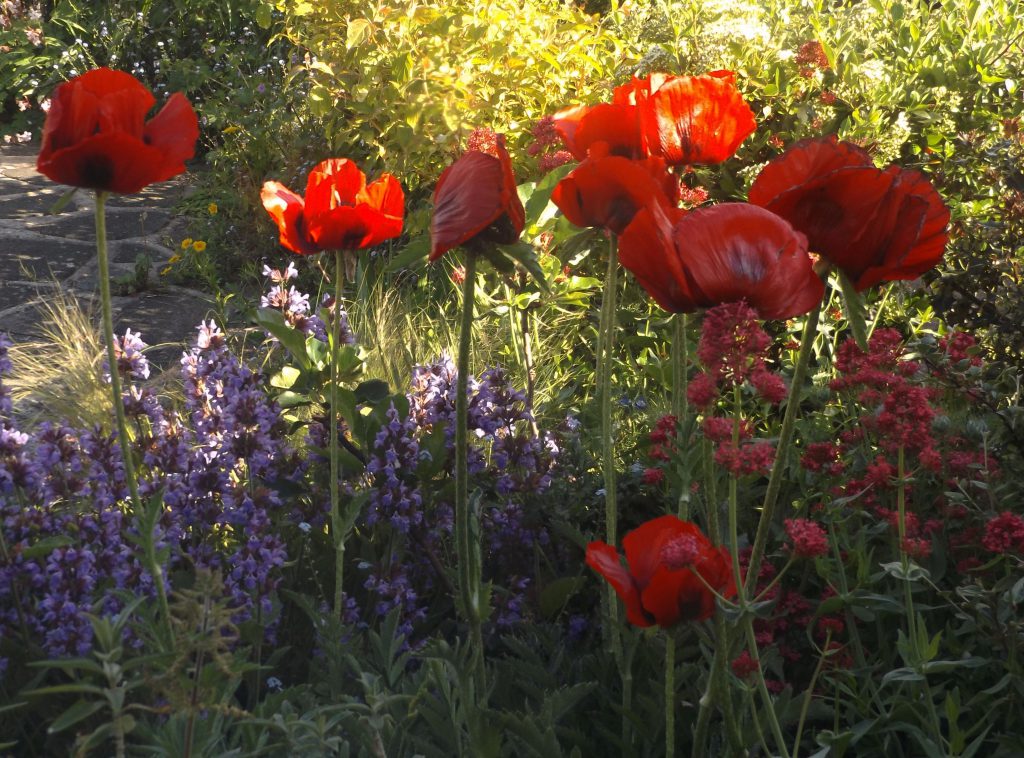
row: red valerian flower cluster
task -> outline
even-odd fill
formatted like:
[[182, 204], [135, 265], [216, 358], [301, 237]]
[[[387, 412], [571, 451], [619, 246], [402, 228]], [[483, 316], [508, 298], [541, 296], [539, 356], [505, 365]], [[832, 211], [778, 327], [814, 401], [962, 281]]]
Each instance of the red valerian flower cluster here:
[[199, 133], [197, 117], [187, 99], [180, 93], [172, 94], [158, 114], [147, 122], [145, 118], [156, 102], [149, 90], [130, 74], [106, 68], [98, 68], [59, 85], [53, 93], [44, 126], [37, 168], [40, 173], [61, 184], [101, 191], [125, 194], [134, 193], [153, 183], [167, 180], [185, 171], [184, 161], [192, 158]]
[[510, 244], [518, 240], [525, 225], [525, 210], [518, 196], [511, 160], [506, 150], [504, 136], [487, 130], [476, 130], [470, 138], [467, 151], [442, 173], [434, 191], [434, 211], [431, 223], [431, 261], [436, 260], [447, 251], [460, 246], [471, 247], [480, 243]]
[[624, 537], [623, 544], [627, 566], [623, 566], [620, 555], [614, 547], [600, 541], [590, 542], [586, 552], [586, 563], [610, 583], [624, 603], [629, 622], [640, 627], [658, 626], [668, 628], [682, 621], [700, 621], [711, 617], [715, 607], [715, 595], [709, 587], [727, 599], [736, 593], [728, 552], [723, 547], [715, 547], [695, 525], [669, 514], [644, 523]]
[[848, 277], [859, 292], [883, 281], [914, 279], [935, 266], [942, 257], [948, 240], [949, 210], [928, 180], [921, 173], [893, 166], [878, 170], [867, 152], [852, 143], [838, 141], [833, 137], [803, 140], [794, 144], [782, 155], [768, 163], [751, 186], [748, 200], [777, 214], [807, 236], [810, 251], [819, 254]]
[[827, 554], [829, 548], [827, 536], [824, 529], [819, 523], [806, 519], [798, 518], [784, 520], [785, 530], [791, 542], [791, 548], [794, 555], [801, 558], [815, 558]]
[[351, 160], [335, 158], [323, 161], [310, 172], [304, 198], [298, 195], [279, 182], [266, 181], [261, 192], [263, 205], [278, 226], [281, 245], [298, 254], [309, 255], [325, 250], [355, 250], [371, 247], [401, 234], [404, 214], [404, 195], [399, 181], [387, 173], [368, 185], [362, 171]]

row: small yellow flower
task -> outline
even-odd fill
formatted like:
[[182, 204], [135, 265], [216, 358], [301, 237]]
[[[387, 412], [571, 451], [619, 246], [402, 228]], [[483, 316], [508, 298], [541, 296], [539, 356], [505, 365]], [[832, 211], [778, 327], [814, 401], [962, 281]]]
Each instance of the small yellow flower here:
[[206, 249], [206, 242], [201, 240], [197, 240], [191, 245], [196, 252], [201, 253]]
[[160, 276], [165, 276], [172, 270], [172, 266], [168, 265], [160, 271]]
[[172, 264], [179, 262], [181, 259], [181, 255], [177, 254], [173, 254], [169, 259], [167, 263]]
[[192, 238], [186, 238], [181, 241], [180, 246], [182, 250], [186, 250], [194, 244]]
[[216, 215], [218, 212], [218, 207], [216, 203], [210, 203], [207, 208], [210, 215]]

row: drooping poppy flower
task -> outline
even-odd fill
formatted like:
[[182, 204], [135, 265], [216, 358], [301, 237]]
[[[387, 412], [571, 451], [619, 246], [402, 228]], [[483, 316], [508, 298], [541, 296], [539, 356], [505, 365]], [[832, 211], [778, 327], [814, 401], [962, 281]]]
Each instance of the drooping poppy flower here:
[[192, 157], [199, 134], [197, 116], [182, 93], [172, 94], [158, 114], [148, 121], [144, 120], [156, 101], [148, 89], [131, 74], [100, 67], [61, 84], [54, 91], [44, 125], [41, 148], [37, 161], [37, 170], [54, 181], [72, 186], [122, 194], [137, 192], [150, 184], [171, 178], [185, 171], [184, 162]]
[[362, 171], [351, 160], [334, 158], [322, 161], [308, 175], [305, 197], [301, 197], [277, 181], [265, 181], [261, 194], [263, 205], [280, 229], [280, 244], [296, 253], [307, 255], [324, 250], [353, 250], [371, 247], [401, 234], [404, 214], [404, 195], [399, 181], [387, 173], [368, 185]]
[[616, 548], [600, 541], [591, 542], [586, 549], [586, 563], [610, 583], [625, 605], [628, 622], [645, 628], [656, 624], [666, 629], [682, 621], [700, 621], [711, 617], [715, 607], [715, 597], [708, 586], [727, 598], [735, 594], [736, 588], [730, 565], [730, 557], [725, 548], [716, 548], [698, 527], [673, 515], [666, 515], [644, 523], [624, 536], [623, 545], [627, 566], [623, 566], [620, 555]]
[[457, 246], [471, 246], [481, 243], [510, 244], [518, 240], [525, 225], [525, 210], [518, 196], [511, 160], [505, 148], [503, 135], [489, 133], [491, 138], [474, 145], [442, 173], [434, 192], [434, 212], [431, 223], [431, 262]]
[[808, 237], [809, 248], [843, 271], [859, 291], [883, 281], [914, 279], [937, 264], [943, 255], [948, 238], [949, 210], [930, 182], [921, 173], [892, 166], [878, 170], [867, 153], [849, 142], [840, 142], [833, 137], [799, 141], [763, 169], [751, 187], [749, 200], [785, 218]]
[[598, 143], [591, 148], [589, 157], [557, 184], [551, 198], [570, 222], [581, 227], [605, 228], [620, 235], [641, 208], [649, 205], [674, 206], [678, 198], [678, 182], [667, 170], [662, 160], [650, 157], [644, 161], [632, 161], [625, 158], [608, 154], [607, 143]]
[[619, 239], [619, 259], [663, 309], [672, 312], [687, 312], [744, 299], [764, 319], [785, 319], [808, 312], [820, 301], [824, 291], [823, 284], [813, 269], [804, 235], [796, 231], [783, 219], [759, 207], [744, 203], [727, 203], [686, 212], [673, 210], [667, 213], [654, 205], [639, 211]]

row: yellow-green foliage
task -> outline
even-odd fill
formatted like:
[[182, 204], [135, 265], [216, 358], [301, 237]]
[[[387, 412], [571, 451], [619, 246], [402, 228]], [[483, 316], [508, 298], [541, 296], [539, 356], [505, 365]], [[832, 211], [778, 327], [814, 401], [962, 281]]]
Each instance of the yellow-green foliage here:
[[463, 146], [460, 138], [477, 126], [488, 126], [523, 144], [533, 121], [569, 103], [597, 99], [616, 81], [619, 64], [636, 56], [614, 32], [619, 17], [613, 13], [599, 19], [562, 0], [444, 0], [310, 3], [299, 0], [285, 0], [277, 5], [286, 14], [287, 35], [310, 52], [305, 63], [312, 77], [308, 106], [321, 118], [334, 148], [344, 154], [376, 159], [410, 188], [433, 183], [442, 169]]

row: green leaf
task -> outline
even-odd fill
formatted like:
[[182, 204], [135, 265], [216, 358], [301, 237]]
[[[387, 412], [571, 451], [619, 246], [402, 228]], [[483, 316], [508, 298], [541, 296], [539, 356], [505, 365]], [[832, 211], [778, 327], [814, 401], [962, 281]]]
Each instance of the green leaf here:
[[374, 379], [362, 382], [355, 388], [354, 395], [357, 403], [378, 403], [389, 397], [390, 389], [387, 382], [379, 379]]
[[48, 215], [55, 215], [60, 213], [71, 201], [79, 188], [75, 187], [65, 192], [61, 197], [48, 211]]
[[586, 578], [581, 576], [572, 576], [570, 577], [562, 577], [551, 582], [542, 590], [540, 597], [540, 607], [542, 615], [547, 619], [554, 618], [562, 609], [573, 595], [580, 591], [586, 583]]
[[99, 711], [106, 706], [105, 702], [100, 700], [90, 701], [80, 700], [66, 710], [51, 723], [47, 730], [48, 734], [56, 734], [85, 719]]
[[291, 366], [284, 366], [281, 370], [270, 379], [271, 386], [282, 389], [291, 389], [303, 372]]
[[499, 250], [507, 256], [522, 266], [527, 271], [542, 290], [549, 293], [550, 289], [546, 277], [541, 267], [535, 250], [531, 244], [519, 242], [512, 245], [500, 246]]
[[386, 273], [392, 273], [405, 268], [420, 268], [427, 263], [430, 250], [430, 237], [426, 233], [410, 240], [401, 251], [390, 260], [385, 268]]
[[294, 358], [301, 368], [306, 369], [311, 367], [306, 351], [306, 337], [304, 333], [294, 328], [286, 322], [282, 313], [276, 309], [262, 308], [257, 310], [255, 317], [255, 323], [276, 338]]
[[573, 161], [554, 169], [533, 185], [528, 193], [523, 193], [522, 188], [531, 185], [520, 185], [520, 197], [523, 199], [527, 230], [538, 224], [549, 204], [554, 189], [561, 180], [577, 166]]
[[272, 23], [272, 13], [273, 9], [271, 5], [267, 4], [261, 4], [255, 9], [254, 18], [257, 24], [263, 29], [269, 29]]
[[56, 536], [47, 537], [21, 551], [21, 555], [26, 559], [33, 559], [47, 556], [58, 548], [67, 546], [73, 543], [72, 538], [62, 535], [54, 535]]
[[372, 24], [368, 19], [356, 19], [350, 20], [346, 32], [346, 48], [350, 50], [354, 47], [361, 45], [371, 37], [373, 29]]

